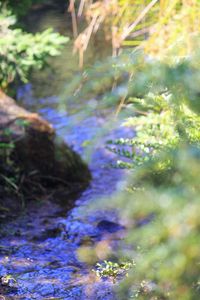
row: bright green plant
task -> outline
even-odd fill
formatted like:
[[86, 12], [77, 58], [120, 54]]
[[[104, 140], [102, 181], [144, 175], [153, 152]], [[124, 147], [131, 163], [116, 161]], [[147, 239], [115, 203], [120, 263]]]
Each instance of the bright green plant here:
[[[157, 159], [146, 164], [136, 170], [129, 180], [130, 185], [139, 184], [144, 189], [128, 189], [116, 197], [112, 201], [112, 205], [121, 209], [122, 218], [126, 219], [129, 229], [127, 241], [137, 247], [137, 251], [135, 257], [136, 265], [134, 269], [134, 273], [131, 272], [130, 277], [126, 279], [121, 287], [121, 295], [120, 299], [128, 299], [130, 294], [140, 299], [148, 299], [151, 297], [157, 297], [157, 299], [199, 299], [199, 245], [200, 241], [198, 232], [200, 227], [199, 218], [200, 209], [199, 204], [199, 168], [200, 164], [199, 157], [199, 149], [193, 146], [183, 145], [178, 149], [164, 152]], [[165, 176], [159, 173], [158, 165], [160, 165], [167, 160], [173, 162], [168, 170], [165, 170]], [[141, 284], [146, 282], [146, 290], [141, 289]], [[159, 179], [161, 184], [157, 184]]]
[[[88, 111], [91, 112], [93, 108], [101, 110], [116, 105], [121, 108], [116, 110], [122, 117], [121, 125], [129, 128], [136, 132], [136, 136], [131, 139], [122, 137], [116, 140], [112, 140], [108, 141], [108, 149], [116, 153], [121, 157], [125, 157], [127, 162], [125, 166], [134, 167], [153, 157], [158, 154], [160, 150], [175, 148], [186, 137], [189, 143], [199, 143], [200, 118], [198, 112], [198, 97], [199, 75], [197, 62], [199, 58], [195, 55], [188, 60], [184, 60], [176, 65], [168, 65], [146, 57], [139, 50], [132, 53], [125, 53], [116, 59], [109, 60], [104, 64], [98, 64], [91, 70], [85, 71], [83, 76], [75, 79], [71, 86], [74, 90], [67, 90], [74, 94], [73, 100], [81, 97], [88, 98], [95, 97], [98, 99], [94, 108], [88, 106]], [[124, 162], [119, 160], [117, 165], [124, 166]], [[117, 87], [110, 92], [109, 87], [113, 85]], [[114, 121], [114, 115], [111, 115], [110, 122]]]
[[[200, 113], [200, 104], [198, 94], [200, 74], [200, 70], [196, 63], [197, 56], [189, 59], [172, 66], [169, 66], [152, 61], [144, 63], [144, 73], [142, 73], [142, 67], [135, 72], [134, 80], [129, 82], [129, 94], [124, 105], [124, 111], [129, 110], [132, 115], [125, 120], [124, 124], [136, 129], [136, 138], [129, 140], [121, 139], [112, 142], [115, 144], [130, 145], [134, 148], [127, 153], [120, 150], [119, 154], [130, 159], [130, 163], [135, 169], [134, 173], [130, 176], [126, 190], [112, 200], [110, 205], [121, 209], [122, 216], [129, 225], [129, 231], [128, 242], [139, 247], [135, 258], [136, 264], [134, 271], [125, 281], [121, 288], [120, 299], [130, 299], [134, 298], [141, 299], [199, 299], [199, 246], [200, 242], [198, 233], [200, 225], [198, 216], [200, 212], [199, 199], [199, 184], [200, 178], [199, 174], [200, 160], [199, 150], [200, 140], [199, 131]], [[138, 99], [133, 98], [134, 92], [142, 96]], [[125, 163], [124, 167], [130, 166]]]
[[6, 9], [2, 9], [0, 16], [0, 87], [5, 90], [9, 84], [19, 77], [23, 82], [27, 82], [30, 70], [34, 67], [39, 69], [43, 67], [47, 62], [48, 56], [54, 56], [59, 55], [60, 51], [62, 45], [67, 42], [67, 38], [59, 35], [58, 33], [54, 33], [52, 29], [48, 29], [40, 33], [32, 34], [23, 32], [22, 30], [13, 27], [16, 22], [16, 18], [12, 15]]
[[129, 261], [121, 262], [121, 263], [104, 260], [104, 262], [102, 263], [98, 263], [96, 264], [96, 268], [93, 270], [98, 277], [103, 278], [111, 278], [113, 281], [114, 282], [121, 276], [128, 276], [128, 271], [132, 268], [133, 268], [135, 264], [134, 261]]

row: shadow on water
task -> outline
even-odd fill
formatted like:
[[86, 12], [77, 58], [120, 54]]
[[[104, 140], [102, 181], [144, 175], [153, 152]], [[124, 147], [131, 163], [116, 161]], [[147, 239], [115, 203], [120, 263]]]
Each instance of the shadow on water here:
[[[0, 277], [10, 273], [16, 280], [9, 286], [0, 287], [0, 293], [7, 299], [73, 299], [82, 300], [89, 299], [93, 300], [98, 299], [116, 299], [113, 289], [113, 283], [106, 281], [97, 281], [90, 274], [95, 262], [91, 265], [79, 261], [77, 254], [79, 247], [85, 245], [91, 247], [102, 245], [106, 247], [106, 240], [117, 243], [120, 238], [120, 233], [123, 229], [118, 220], [117, 211], [98, 210], [91, 213], [86, 206], [100, 197], [109, 196], [123, 183], [123, 171], [110, 168], [108, 165], [113, 162], [114, 156], [104, 148], [105, 137], [101, 139], [101, 143], [96, 145], [89, 163], [93, 179], [90, 185], [78, 198], [71, 209], [61, 207], [57, 198], [53, 203], [47, 198], [30, 205], [26, 211], [16, 219], [5, 225], [1, 232], [0, 261]], [[77, 72], [77, 59], [71, 56], [72, 41], [63, 50], [62, 56], [50, 62], [53, 72], [34, 73], [32, 83], [21, 87], [18, 91], [18, 99], [30, 110], [38, 112], [53, 124], [57, 132], [75, 151], [84, 157], [85, 141], [93, 140], [105, 121], [105, 117], [95, 113], [77, 123], [78, 113], [73, 115], [68, 111], [58, 111], [59, 100], [56, 95], [60, 93], [61, 86]], [[37, 26], [43, 28], [49, 23], [60, 31], [66, 24], [65, 15], [50, 9], [49, 11], [29, 19], [30, 23], [35, 23], [37, 17]], [[121, 137], [121, 129], [110, 133], [109, 138], [116, 137]], [[65, 195], [64, 203], [69, 201], [69, 195]], [[87, 60], [90, 61], [90, 53]], [[96, 257], [96, 261], [101, 258]], [[59, 197], [58, 193], [55, 197]]]

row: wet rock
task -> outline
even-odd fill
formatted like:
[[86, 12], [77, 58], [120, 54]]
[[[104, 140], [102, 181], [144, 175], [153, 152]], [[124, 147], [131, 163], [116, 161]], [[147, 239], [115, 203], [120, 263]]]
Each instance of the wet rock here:
[[1, 264], [0, 269], [0, 278], [1, 278], [7, 274], [7, 269], [3, 266]]
[[99, 232], [97, 228], [92, 224], [90, 224], [84, 223], [79, 220], [74, 220], [71, 224], [69, 221], [66, 225], [66, 229], [68, 236], [68, 238], [78, 246], [84, 244], [84, 242], [90, 240], [90, 241], [95, 240], [99, 237]]
[[98, 230], [99, 230], [103, 233], [113, 233], [123, 230], [125, 230], [125, 227], [117, 223], [111, 221], [105, 220], [100, 221], [97, 225]]
[[117, 300], [117, 296], [115, 294], [114, 289], [114, 285], [110, 282], [105, 282], [102, 281], [98, 282], [93, 282], [86, 284], [83, 290], [82, 288], [82, 292], [79, 296], [79, 298], [75, 296], [77, 295], [76, 291], [73, 290], [72, 298], [66, 298], [68, 299], [87, 300]]
[[54, 238], [61, 235], [62, 232], [60, 228], [49, 228], [51, 229], [42, 230], [42, 232], [41, 232], [37, 235], [33, 236], [31, 239], [31, 241], [43, 241], [49, 238]]
[[6, 246], [0, 246], [0, 255], [10, 255], [14, 253], [18, 250], [18, 248], [14, 246], [10, 247]]
[[[63, 142], [56, 137], [55, 132], [51, 124], [35, 113], [32, 113], [17, 105], [16, 102], [1, 91], [0, 92], [0, 143], [5, 146], [0, 149], [0, 185], [2, 192], [1, 194], [5, 194], [6, 190], [3, 188], [6, 182], [10, 186], [10, 190], [16, 195], [23, 193], [30, 195], [34, 194], [44, 194], [47, 187], [51, 187], [65, 186], [68, 191], [73, 191], [74, 183], [76, 191], [81, 190], [87, 185], [90, 180], [90, 173], [87, 167], [78, 155]], [[0, 203], [0, 207], [4, 207], [5, 202]], [[14, 182], [8, 178], [14, 178]]]
[[54, 295], [55, 293], [55, 289], [54, 285], [49, 283], [50, 284], [38, 284], [36, 287], [37, 292], [42, 296]]

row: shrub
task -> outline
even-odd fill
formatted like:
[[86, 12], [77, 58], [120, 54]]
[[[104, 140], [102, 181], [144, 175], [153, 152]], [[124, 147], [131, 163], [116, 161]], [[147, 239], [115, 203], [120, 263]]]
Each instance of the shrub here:
[[9, 84], [14, 81], [17, 77], [26, 83], [30, 70], [34, 67], [40, 69], [47, 63], [47, 58], [50, 56], [54, 56], [58, 55], [63, 44], [67, 42], [68, 39], [65, 37], [53, 32], [52, 29], [48, 29], [40, 33], [32, 34], [23, 32], [21, 29], [12, 27], [16, 24], [16, 19], [7, 9], [2, 9], [0, 16], [0, 87], [5, 90]]
[[[173, 66], [151, 60], [140, 67], [135, 64], [133, 68], [134, 78], [128, 83], [128, 94], [123, 110], [132, 115], [123, 121], [124, 125], [131, 127], [136, 130], [136, 139], [127, 139], [123, 138], [110, 142], [115, 145], [112, 150], [121, 156], [129, 159], [129, 163], [123, 161], [123, 167], [133, 167], [134, 171], [130, 176], [125, 190], [110, 201], [112, 207], [118, 207], [121, 211], [122, 218], [126, 220], [129, 230], [127, 242], [137, 248], [135, 260], [136, 265], [131, 274], [124, 282], [121, 287], [120, 299], [136, 298], [141, 299], [199, 299], [199, 253], [198, 249], [200, 241], [198, 232], [200, 227], [199, 217], [199, 196], [200, 138], [199, 134], [200, 116], [200, 105], [198, 93], [199, 88], [200, 70], [196, 63], [197, 55], [184, 60]], [[126, 146], [131, 146], [130, 150], [117, 149], [117, 145]], [[141, 94], [136, 98], [133, 93]], [[126, 250], [123, 254], [127, 256]]]
[[[199, 92], [200, 80], [199, 53], [192, 55], [188, 58], [180, 59], [174, 64], [159, 61], [136, 51], [132, 53], [128, 52], [104, 65], [98, 65], [92, 70], [84, 73], [84, 84], [75, 96], [86, 95], [93, 95], [102, 88], [104, 80], [100, 80], [101, 76], [113, 82], [118, 76], [121, 80], [117, 87], [110, 92], [96, 96], [98, 100], [95, 108], [103, 108], [123, 102], [120, 109], [121, 123], [136, 132], [136, 138], [128, 139], [123, 136], [116, 140], [109, 141], [109, 148], [122, 158], [123, 167], [132, 169], [128, 178], [126, 188], [111, 199], [99, 204], [105, 208], [119, 208], [122, 219], [127, 223], [128, 231], [127, 243], [130, 245], [127, 254], [124, 246], [122, 257], [134, 258], [136, 265], [120, 286], [120, 299], [172, 299], [195, 300], [199, 299], [199, 246], [200, 240], [198, 232], [200, 227], [199, 217], [199, 196], [200, 138], [199, 134], [200, 124], [200, 111]], [[121, 88], [124, 93], [117, 93], [116, 90]], [[134, 249], [130, 255], [130, 246]]]

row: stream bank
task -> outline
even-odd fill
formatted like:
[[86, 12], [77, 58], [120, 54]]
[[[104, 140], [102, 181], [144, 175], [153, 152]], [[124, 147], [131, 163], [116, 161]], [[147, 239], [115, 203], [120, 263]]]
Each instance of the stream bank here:
[[69, 193], [77, 193], [85, 188], [88, 184], [91, 178], [90, 173], [86, 165], [81, 159], [69, 146], [56, 136], [55, 131], [50, 123], [36, 113], [32, 113], [20, 106], [11, 98], [0, 90], [0, 183], [0, 220], [6, 219], [13, 214], [13, 210], [20, 210], [30, 199], [34, 201], [39, 197], [62, 188]]
[[[124, 128], [111, 132], [98, 143], [96, 143], [90, 158], [87, 162], [92, 178], [90, 185], [82, 192], [68, 193], [67, 189], [60, 189], [53, 193], [51, 189], [46, 195], [38, 197], [36, 201], [30, 201], [22, 213], [15, 218], [10, 220], [1, 226], [0, 267], [0, 276], [4, 279], [7, 275], [11, 276], [9, 284], [0, 286], [0, 295], [7, 300], [53, 299], [74, 300], [117, 300], [113, 287], [116, 285], [109, 281], [98, 280], [92, 275], [95, 263], [105, 258], [104, 254], [119, 245], [124, 234], [124, 227], [118, 216], [117, 209], [108, 211], [103, 208], [93, 211], [88, 210], [89, 205], [94, 203], [100, 198], [109, 197], [123, 185], [125, 174], [123, 170], [111, 168], [110, 166], [115, 159], [115, 155], [105, 149], [105, 140], [125, 136]], [[60, 57], [50, 61], [50, 69], [45, 71], [33, 73], [32, 84], [26, 84], [17, 90], [17, 100], [27, 109], [34, 113], [38, 113], [52, 124], [57, 135], [84, 159], [85, 145], [95, 139], [101, 128], [111, 112], [101, 115], [97, 112], [82, 119], [81, 111], [89, 104], [80, 99], [80, 103], [75, 104], [69, 109], [65, 102], [66, 110], [60, 110], [60, 100], [57, 96], [65, 85], [79, 72], [77, 57], [72, 56], [73, 41], [67, 44]], [[62, 13], [50, 8], [49, 10], [40, 14], [36, 11], [29, 20], [33, 30], [44, 29], [50, 25], [69, 36], [71, 35], [70, 28], [65, 25], [70, 23]], [[78, 253], [83, 246], [88, 254], [94, 248], [102, 249], [97, 257], [92, 257], [91, 261], [87, 263], [81, 260]], [[86, 62], [91, 64], [100, 55], [104, 56], [93, 43], [87, 53]], [[102, 51], [108, 52], [104, 44]]]
[[[54, 202], [50, 201], [47, 197], [36, 202], [29, 203], [25, 211], [15, 219], [5, 224], [1, 230], [0, 263], [1, 267], [0, 276], [10, 274], [16, 281], [12, 287], [1, 287], [1, 294], [7, 299], [84, 299], [105, 299], [116, 299], [112, 290], [113, 283], [104, 281], [96, 282], [90, 277], [91, 271], [95, 264], [94, 260], [92, 265], [81, 262], [76, 252], [83, 245], [95, 247], [107, 239], [115, 245], [120, 242], [120, 237], [123, 227], [118, 218], [116, 211], [107, 211], [103, 209], [92, 212], [87, 210], [88, 205], [101, 197], [109, 196], [119, 188], [123, 180], [124, 171], [110, 168], [109, 165], [115, 157], [102, 144], [96, 147], [89, 164], [93, 179], [89, 187], [79, 196], [71, 210], [67, 205], [70, 195], [62, 193], [62, 197], [58, 194], [54, 195]], [[37, 99], [37, 103], [42, 105], [38, 112], [54, 125], [56, 132], [77, 152], [82, 155], [84, 150], [83, 142], [87, 139], [93, 139], [99, 129], [105, 121], [103, 117], [95, 115], [84, 120], [75, 126], [69, 127], [77, 116], [61, 113], [52, 106], [53, 97], [44, 99]], [[117, 130], [108, 137], [120, 136], [121, 132]], [[26, 85], [24, 92], [29, 89]], [[54, 103], [59, 99], [54, 98]], [[23, 99], [27, 99], [26, 93]], [[29, 90], [29, 101], [31, 91]], [[100, 260], [97, 256], [96, 261]]]

